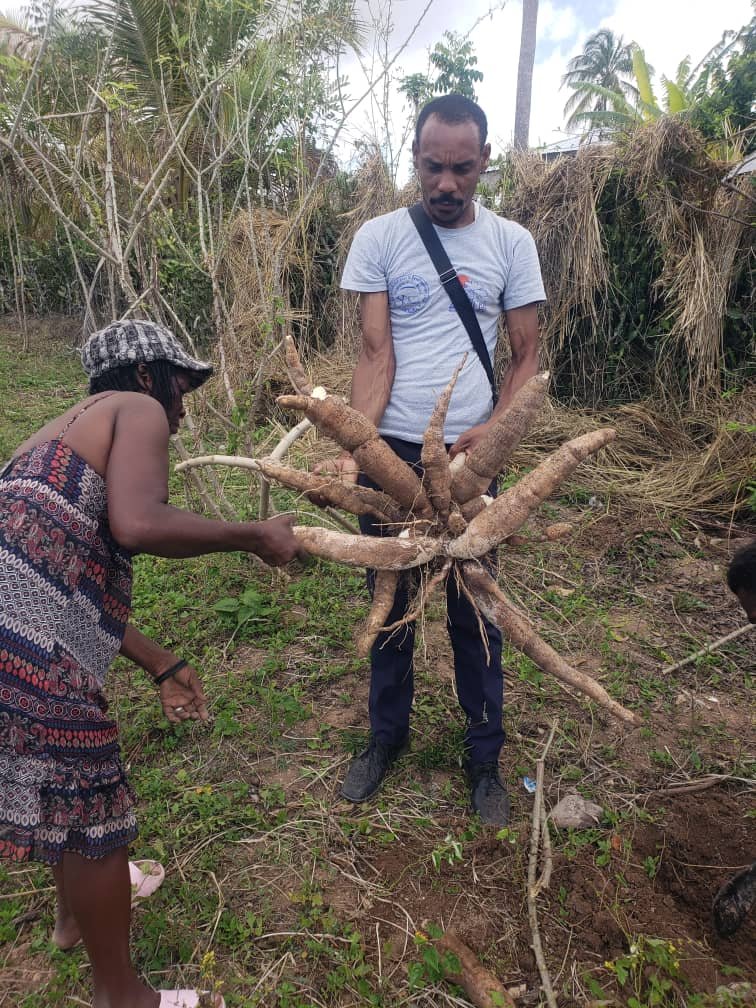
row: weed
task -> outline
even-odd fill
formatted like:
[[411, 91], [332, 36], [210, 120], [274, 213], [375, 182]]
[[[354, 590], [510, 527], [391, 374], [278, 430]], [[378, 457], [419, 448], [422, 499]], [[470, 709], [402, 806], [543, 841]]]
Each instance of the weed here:
[[442, 843], [431, 852], [431, 861], [436, 872], [440, 872], [441, 867], [444, 862], [451, 866], [463, 861], [462, 844], [451, 836], [451, 834], [446, 834]]
[[430, 924], [427, 928], [427, 934], [419, 931], [415, 935], [415, 945], [420, 957], [417, 961], [410, 963], [408, 971], [409, 988], [415, 990], [439, 983], [448, 976], [458, 974], [460, 970], [460, 962], [453, 953], [446, 951], [441, 951], [433, 944], [431, 939], [437, 939], [441, 937], [442, 931], [436, 926]]
[[643, 860], [643, 867], [649, 879], [653, 880], [658, 873], [660, 861], [660, 856], [655, 857], [650, 855]]
[[606, 968], [613, 972], [620, 987], [628, 987], [632, 992], [627, 1001], [628, 1008], [672, 1008], [679, 1003], [678, 998], [679, 985], [681, 977], [678, 951], [672, 943], [664, 939], [640, 935], [631, 942], [629, 953], [605, 964]]

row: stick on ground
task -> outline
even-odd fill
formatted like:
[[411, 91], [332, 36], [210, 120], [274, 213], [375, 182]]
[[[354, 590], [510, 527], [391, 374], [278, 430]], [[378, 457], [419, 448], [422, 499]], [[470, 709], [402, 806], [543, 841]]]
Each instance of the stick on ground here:
[[[528, 870], [527, 895], [528, 914], [532, 937], [532, 946], [541, 979], [542, 988], [548, 1004], [550, 1008], [557, 1008], [557, 1004], [543, 952], [538, 923], [536, 900], [542, 889], [549, 885], [552, 865], [551, 848], [543, 794], [545, 760], [553, 740], [558, 722], [554, 721], [541, 756], [536, 762], [536, 788], [532, 818], [531, 843]], [[540, 845], [543, 844], [544, 865], [540, 877], [536, 879]]]
[[678, 662], [662, 669], [663, 674], [671, 673], [691, 663], [700, 657], [712, 652], [752, 630], [756, 624], [749, 623], [722, 637]]

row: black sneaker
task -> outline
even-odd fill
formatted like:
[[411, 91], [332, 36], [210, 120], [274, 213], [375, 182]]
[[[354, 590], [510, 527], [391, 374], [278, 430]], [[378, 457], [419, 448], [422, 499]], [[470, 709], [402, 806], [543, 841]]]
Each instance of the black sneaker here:
[[366, 801], [378, 792], [391, 766], [408, 748], [408, 740], [398, 745], [391, 745], [371, 735], [368, 747], [351, 761], [341, 790], [342, 797], [354, 803], [360, 803]]
[[497, 764], [493, 762], [477, 763], [465, 763], [465, 770], [470, 788], [471, 805], [474, 812], [478, 814], [484, 823], [501, 827], [506, 826], [508, 822], [510, 809], [507, 791], [499, 776]]
[[730, 937], [739, 929], [752, 907], [756, 905], [756, 861], [750, 867], [740, 872], [727, 882], [718, 892], [713, 903], [713, 915], [716, 932], [721, 937]]

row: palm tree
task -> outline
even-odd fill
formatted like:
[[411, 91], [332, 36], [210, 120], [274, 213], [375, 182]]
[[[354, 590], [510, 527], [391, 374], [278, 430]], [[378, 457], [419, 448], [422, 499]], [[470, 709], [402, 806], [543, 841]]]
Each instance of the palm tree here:
[[617, 38], [610, 29], [600, 29], [588, 38], [582, 53], [569, 61], [567, 71], [563, 77], [561, 85], [574, 89], [565, 106], [564, 113], [568, 117], [566, 125], [569, 130], [584, 121], [583, 116], [589, 112], [604, 112], [613, 108], [615, 95], [623, 96], [626, 101], [635, 102], [638, 97], [637, 89], [630, 80], [633, 70], [633, 44], [625, 44], [621, 36]]
[[519, 149], [527, 148], [528, 142], [532, 89], [532, 81], [536, 44], [538, 0], [523, 0], [522, 28], [518, 70], [514, 135], [514, 148]]

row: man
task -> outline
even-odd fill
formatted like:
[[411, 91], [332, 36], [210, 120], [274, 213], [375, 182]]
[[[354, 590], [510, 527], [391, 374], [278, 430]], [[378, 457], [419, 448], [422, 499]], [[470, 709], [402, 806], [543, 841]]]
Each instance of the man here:
[[[756, 903], [756, 861], [727, 881], [716, 894], [713, 904], [713, 918], [716, 931], [720, 937], [730, 937], [739, 929], [748, 914]], [[730, 590], [736, 595], [750, 622], [756, 624], [756, 540], [735, 553], [728, 568], [727, 581]]]
[[[362, 347], [353, 375], [351, 404], [375, 423], [383, 437], [400, 457], [418, 468], [423, 434], [437, 399], [465, 353], [467, 358], [450, 404], [444, 435], [452, 457], [477, 445], [492, 418], [492, 390], [485, 370], [408, 213], [404, 208], [368, 221], [355, 236], [344, 271], [342, 288], [360, 293]], [[422, 191], [422, 202], [475, 310], [491, 360], [496, 347], [498, 315], [504, 310], [512, 357], [501, 384], [495, 415], [506, 409], [516, 391], [538, 371], [538, 303], [545, 298], [535, 245], [527, 230], [488, 211], [472, 200], [490, 155], [485, 114], [473, 101], [452, 93], [429, 102], [419, 113], [413, 147], [414, 164]], [[503, 682], [500, 632], [487, 622], [488, 654], [474, 609], [451, 582], [447, 588], [448, 621], [454, 657], [457, 694], [467, 719], [465, 764], [473, 808], [485, 822], [503, 825], [508, 818], [508, 796], [498, 774], [498, 758], [504, 739], [502, 723]], [[413, 690], [412, 660], [414, 625], [396, 634], [380, 634], [371, 652], [370, 716], [371, 736], [368, 748], [350, 763], [341, 795], [352, 802], [363, 802], [378, 791], [390, 767], [407, 746]], [[388, 622], [400, 619], [408, 606], [408, 590], [400, 584]], [[357, 468], [347, 453], [329, 466], [354, 482]], [[369, 518], [360, 521], [363, 532], [380, 534]]]

